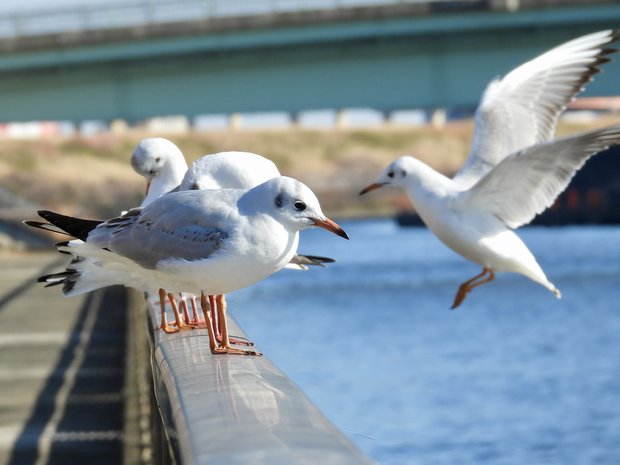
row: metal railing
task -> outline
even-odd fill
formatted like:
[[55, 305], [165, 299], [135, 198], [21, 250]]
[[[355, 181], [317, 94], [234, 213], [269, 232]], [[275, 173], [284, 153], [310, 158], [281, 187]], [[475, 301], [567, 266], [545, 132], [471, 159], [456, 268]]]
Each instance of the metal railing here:
[[[165, 334], [152, 328], [157, 326], [159, 306], [151, 301], [145, 302], [139, 293], [133, 291], [130, 312], [135, 316], [129, 330], [131, 344], [139, 346], [129, 352], [139, 359], [132, 363], [129, 371], [138, 381], [133, 383], [143, 388], [133, 390], [132, 405], [142, 407], [142, 415], [135, 412], [133, 425], [150, 424], [152, 440], [145, 443], [134, 439], [129, 454], [135, 459], [126, 463], [166, 465], [201, 465], [226, 463], [256, 465], [298, 465], [316, 463], [335, 465], [373, 465], [371, 461], [323, 416], [294, 383], [265, 357], [211, 354], [206, 330], [196, 329], [174, 334]], [[152, 408], [140, 396], [151, 379], [146, 380], [144, 367], [148, 367], [152, 380]], [[246, 337], [230, 316], [228, 322], [233, 335]], [[139, 356], [140, 347], [150, 346], [146, 354], [150, 362]], [[134, 430], [133, 438], [142, 436], [130, 422], [129, 428]]]
[[39, 35], [146, 26], [178, 22], [247, 16], [253, 16], [330, 9], [342, 9], [367, 6], [383, 6], [419, 3], [441, 2], [447, 0], [145, 0], [119, 2], [118, 0], [104, 3], [85, 2], [81, 6], [38, 9], [34, 10], [23, 9], [10, 13], [0, 14], [0, 39], [11, 39]]

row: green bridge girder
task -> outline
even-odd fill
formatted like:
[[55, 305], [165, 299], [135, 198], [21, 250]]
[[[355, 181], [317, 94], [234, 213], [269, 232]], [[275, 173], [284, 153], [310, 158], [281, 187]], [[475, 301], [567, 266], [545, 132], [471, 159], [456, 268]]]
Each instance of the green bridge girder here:
[[[606, 28], [620, 27], [620, 4], [612, 4], [507, 12], [482, 10], [445, 12], [421, 16], [399, 16], [241, 29], [197, 34], [110, 41], [93, 44], [4, 52], [0, 56], [0, 121], [115, 119], [134, 121], [156, 116], [281, 111], [293, 113], [312, 109], [371, 108], [386, 112], [411, 108], [474, 108], [490, 78], [507, 72], [522, 62], [568, 39]], [[620, 95], [620, 63], [609, 63], [584, 95]]]

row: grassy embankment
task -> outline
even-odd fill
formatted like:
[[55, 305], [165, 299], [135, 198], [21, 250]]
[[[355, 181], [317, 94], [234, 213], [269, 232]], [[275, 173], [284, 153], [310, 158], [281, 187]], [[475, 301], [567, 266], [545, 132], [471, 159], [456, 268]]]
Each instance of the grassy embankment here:
[[[473, 122], [465, 121], [451, 124], [444, 128], [391, 128], [348, 130], [314, 130], [228, 131], [166, 136], [179, 146], [190, 162], [207, 153], [230, 150], [241, 150], [259, 153], [273, 160], [283, 174], [299, 178], [314, 190], [328, 215], [338, 217], [359, 217], [391, 214], [398, 206], [407, 204], [402, 193], [379, 193], [362, 198], [356, 196], [360, 189], [372, 181], [391, 160], [401, 155], [412, 154], [444, 173], [450, 174], [457, 170], [467, 155]], [[0, 140], [0, 186], [46, 208], [89, 217], [108, 217], [139, 203], [144, 193], [144, 183], [128, 164], [129, 157], [138, 140], [155, 134], [130, 133], [123, 135], [106, 134], [89, 137], [51, 138], [39, 140]], [[560, 124], [559, 135], [619, 122], [620, 117], [605, 117], [590, 125]]]

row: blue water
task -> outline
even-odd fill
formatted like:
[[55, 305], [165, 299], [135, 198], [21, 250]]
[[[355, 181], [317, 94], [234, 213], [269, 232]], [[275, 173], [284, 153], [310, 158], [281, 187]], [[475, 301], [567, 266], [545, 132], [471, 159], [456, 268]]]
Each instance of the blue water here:
[[499, 274], [495, 281], [474, 290], [456, 312], [449, 309], [458, 285], [479, 272], [480, 268], [455, 255], [423, 228], [399, 228], [388, 220], [341, 223], [352, 238], [347, 242], [322, 230], [302, 232], [301, 252], [335, 257], [338, 262], [326, 268], [300, 272], [284, 270], [258, 285], [229, 296], [230, 308], [243, 328], [271, 360], [290, 376], [341, 430], [366, 453], [382, 465], [420, 464], [567, 465], [620, 465], [620, 227], [525, 228], [519, 231], [552, 282], [564, 293], [560, 301], [542, 287], [516, 274]]

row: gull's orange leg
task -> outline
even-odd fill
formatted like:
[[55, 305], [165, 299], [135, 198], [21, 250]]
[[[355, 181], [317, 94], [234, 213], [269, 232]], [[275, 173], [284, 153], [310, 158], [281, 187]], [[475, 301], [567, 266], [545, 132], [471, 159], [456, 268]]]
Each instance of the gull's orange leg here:
[[[491, 281], [495, 278], [494, 272], [490, 269], [485, 267], [482, 272], [469, 280], [461, 284], [458, 290], [451, 308], [454, 309], [458, 307], [462, 303], [469, 292], [474, 288]], [[485, 277], [488, 273], [490, 276]]]
[[162, 287], [159, 290], [160, 307], [161, 313], [161, 318], [160, 329], [166, 333], [173, 333], [179, 331], [173, 328], [168, 325], [167, 318], [165, 312], [166, 296], [166, 292]]
[[[225, 354], [248, 355], [263, 355], [255, 351], [244, 350], [232, 348], [229, 344], [223, 345], [219, 345], [215, 336], [214, 323], [212, 319], [212, 310], [208, 301], [213, 299], [207, 299], [203, 291], [201, 294], [201, 306], [206, 320], [211, 352], [214, 354]], [[218, 314], [223, 315], [225, 322], [225, 306], [223, 312], [221, 312], [218, 307]]]
[[[220, 341], [220, 345], [225, 348], [230, 348], [230, 343], [234, 344], [250, 346], [255, 345], [249, 340], [242, 340], [237, 337], [229, 337], [228, 330], [226, 313], [227, 309], [227, 304], [224, 295], [217, 295], [216, 297], [218, 318], [220, 329], [221, 338]], [[246, 351], [248, 355], [262, 355], [260, 352], [252, 351]]]
[[217, 313], [219, 325], [219, 331], [221, 339], [221, 345], [224, 347], [230, 347], [226, 315], [227, 306], [224, 295], [218, 295], [215, 297], [217, 304]]
[[196, 297], [193, 295], [191, 296], [192, 314], [192, 324], [197, 325], [197, 326], [201, 324], [200, 318], [198, 313], [196, 301]]
[[168, 293], [168, 298], [172, 308], [175, 318], [175, 322], [177, 327], [181, 330], [189, 329], [189, 327], [184, 323], [182, 319], [173, 293]]
[[217, 295], [215, 296], [209, 296], [212, 308], [212, 311], [217, 309], [217, 315], [213, 319], [215, 328], [214, 329], [216, 339], [221, 345], [224, 340], [224, 330], [227, 335], [227, 342], [237, 345], [255, 346], [253, 342], [246, 338], [235, 336], [229, 336], [228, 333], [226, 316], [225, 315], [227, 306], [224, 295]]
[[189, 311], [187, 303], [187, 299], [184, 297], [182, 293], [179, 293], [180, 300], [183, 311], [184, 320], [186, 325], [196, 329], [200, 324], [200, 319], [198, 318], [196, 305], [195, 298], [192, 294], [191, 299], [193, 310], [193, 318], [190, 318]]
[[211, 316], [214, 332], [217, 340], [220, 341], [221, 339], [219, 328], [218, 320], [216, 310], [217, 305], [216, 304], [216, 300], [214, 295], [209, 295], [208, 297], [211, 310]]
[[190, 319], [189, 312], [186, 301], [182, 294], [183, 293], [179, 293], [180, 302], [183, 312], [183, 316], [185, 320], [185, 322], [188, 326], [190, 323]]
[[216, 349], [218, 345], [215, 335], [213, 322], [212, 317], [211, 307], [209, 301], [203, 292], [201, 292], [201, 298], [200, 300], [201, 304], [201, 308], [205, 319], [206, 327], [208, 333], [210, 349], [212, 353], [216, 353]]

